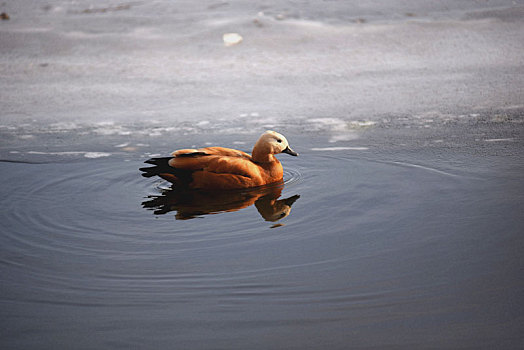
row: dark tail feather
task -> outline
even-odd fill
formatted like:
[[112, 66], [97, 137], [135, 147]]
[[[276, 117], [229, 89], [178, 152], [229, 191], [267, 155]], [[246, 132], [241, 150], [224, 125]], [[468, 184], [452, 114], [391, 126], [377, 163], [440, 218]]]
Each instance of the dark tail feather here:
[[[176, 183], [180, 185], [185, 185], [189, 184], [192, 180], [192, 172], [194, 171], [188, 170], [175, 168], [170, 166], [168, 162], [175, 157], [163, 157], [159, 158], [152, 158], [144, 162], [155, 166], [151, 167], [145, 167], [138, 169], [143, 172], [142, 175], [147, 178], [155, 176], [162, 174], [170, 174], [176, 176]], [[171, 179], [167, 180], [173, 182]]]
[[175, 169], [169, 166], [168, 161], [174, 157], [164, 157], [160, 158], [152, 158], [144, 162], [155, 166], [151, 167], [145, 167], [138, 169], [143, 172], [142, 176], [149, 178], [163, 173], [173, 173]]

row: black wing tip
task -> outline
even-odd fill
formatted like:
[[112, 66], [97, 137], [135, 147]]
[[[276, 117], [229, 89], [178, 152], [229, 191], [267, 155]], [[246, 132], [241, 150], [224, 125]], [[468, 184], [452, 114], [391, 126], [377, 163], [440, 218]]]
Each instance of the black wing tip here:
[[204, 152], [193, 152], [191, 153], [185, 153], [179, 154], [175, 157], [179, 158], [178, 157], [182, 158], [193, 157], [205, 156], [209, 156], [210, 155]]
[[151, 158], [145, 161], [144, 163], [155, 165], [162, 165], [166, 164], [173, 158], [175, 157], [171, 156], [169, 157], [163, 157]]

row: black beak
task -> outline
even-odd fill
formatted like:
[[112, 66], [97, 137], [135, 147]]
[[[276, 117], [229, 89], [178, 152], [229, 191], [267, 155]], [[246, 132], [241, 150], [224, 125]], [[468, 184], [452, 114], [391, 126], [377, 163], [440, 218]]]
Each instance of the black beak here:
[[287, 148], [282, 151], [282, 153], [286, 153], [293, 156], [298, 156], [298, 153], [294, 151], [288, 146]]

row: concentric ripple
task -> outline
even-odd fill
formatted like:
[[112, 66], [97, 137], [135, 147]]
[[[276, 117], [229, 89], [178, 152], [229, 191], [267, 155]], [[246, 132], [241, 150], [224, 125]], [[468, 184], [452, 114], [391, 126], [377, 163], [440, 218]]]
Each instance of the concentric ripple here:
[[299, 183], [303, 180], [303, 178], [302, 174], [299, 169], [292, 167], [288, 167], [284, 168], [284, 181], [285, 185], [290, 186], [295, 185]]
[[[142, 199], [167, 188], [163, 181], [152, 182], [138, 176], [135, 163], [100, 160], [67, 164], [3, 164], [14, 186], [4, 198], [2, 220], [9, 229], [5, 231], [5, 237], [14, 242], [22, 249], [46, 251], [50, 254], [56, 253], [86, 256], [99, 254], [116, 259], [125, 258], [144, 258], [189, 250], [206, 250], [229, 246], [245, 245], [250, 240], [259, 240], [258, 232], [264, 223], [254, 209], [243, 208], [240, 213], [225, 213], [227, 220], [214, 217], [188, 222], [174, 222], [171, 217], [154, 217], [140, 206]], [[318, 224], [343, 212], [361, 213], [360, 206], [371, 201], [381, 204], [383, 189], [379, 181], [369, 182], [368, 173], [381, 164], [371, 163], [355, 172], [356, 160], [317, 156], [309, 158], [305, 156], [306, 161], [327, 164], [307, 172], [313, 183], [306, 183], [301, 169], [293, 165], [285, 167], [284, 177], [285, 195], [299, 194], [309, 196], [309, 203], [298, 203], [296, 208], [321, 205], [329, 211], [318, 210], [309, 213], [307, 218], [290, 216], [289, 221], [295, 224], [313, 223]], [[322, 231], [308, 230], [301, 235], [320, 235]], [[281, 240], [283, 236], [267, 235], [262, 240], [274, 239]], [[33, 173], [37, 171], [41, 175], [36, 178], [26, 176], [26, 172]], [[326, 205], [337, 198], [342, 206]], [[326, 178], [337, 177], [335, 182]], [[345, 191], [339, 191], [345, 185]], [[239, 236], [245, 237], [239, 242]]]
[[[127, 317], [135, 317], [138, 327], [152, 329], [166, 320], [175, 322], [178, 330], [191, 318], [197, 324], [224, 329], [224, 336], [231, 336], [238, 328], [237, 319], [246, 320], [255, 331], [287, 319], [291, 328], [308, 314], [308, 324], [315, 329], [341, 322], [358, 324], [361, 319], [371, 318], [386, 321], [381, 311], [386, 305], [400, 314], [414, 293], [423, 307], [432, 303], [446, 286], [448, 276], [441, 271], [462, 271], [481, 282], [484, 275], [470, 266], [482, 266], [486, 256], [463, 244], [490, 234], [488, 216], [493, 207], [470, 199], [483, 194], [484, 182], [425, 165], [421, 162], [380, 161], [327, 152], [302, 155], [284, 162], [284, 184], [277, 188], [242, 192], [221, 197], [211, 194], [179, 198], [161, 181], [140, 177], [140, 162], [127, 162], [110, 158], [54, 164], [2, 163], [1, 181], [10, 185], [1, 199], [0, 270], [2, 277], [2, 300], [17, 313], [16, 305], [31, 305], [23, 311], [35, 318], [54, 318], [54, 313], [37, 312], [39, 308], [60, 306], [62, 319], [70, 319], [84, 309], [103, 311], [109, 319], [108, 329]], [[294, 205], [281, 220], [271, 221], [277, 204]], [[463, 256], [473, 260], [468, 269], [463, 269]], [[422, 272], [412, 269], [413, 265], [421, 266]], [[446, 310], [456, 310], [452, 302]], [[226, 208], [215, 207], [222, 201]], [[463, 255], [464, 248], [472, 254]]]

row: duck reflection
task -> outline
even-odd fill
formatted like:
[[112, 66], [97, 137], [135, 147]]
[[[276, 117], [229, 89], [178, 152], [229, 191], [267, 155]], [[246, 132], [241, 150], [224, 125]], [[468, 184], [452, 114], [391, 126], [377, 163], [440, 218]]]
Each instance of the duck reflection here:
[[210, 192], [197, 190], [179, 189], [174, 188], [165, 190], [159, 195], [151, 195], [146, 198], [150, 199], [141, 204], [145, 209], [154, 210], [154, 214], [160, 215], [176, 211], [175, 218], [179, 220], [184, 220], [196, 218], [205, 215], [236, 211], [250, 206], [254, 204], [259, 213], [266, 221], [275, 222], [289, 215], [293, 204], [300, 196], [296, 195], [286, 198], [280, 199], [283, 188], [283, 184], [265, 186], [254, 189], [231, 191], [220, 191]]

